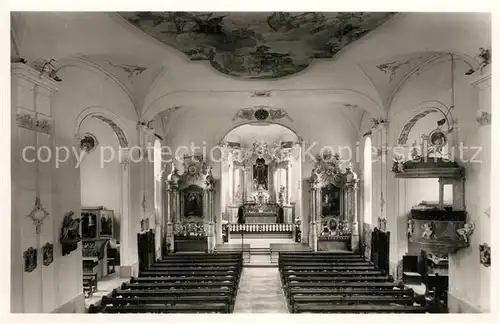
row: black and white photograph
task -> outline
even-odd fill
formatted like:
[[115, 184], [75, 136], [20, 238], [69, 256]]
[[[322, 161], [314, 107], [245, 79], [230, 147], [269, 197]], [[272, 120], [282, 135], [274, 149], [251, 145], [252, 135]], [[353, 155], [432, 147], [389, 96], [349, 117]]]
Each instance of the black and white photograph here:
[[[479, 0], [477, 10], [403, 10], [370, 6], [349, 9], [349, 4], [326, 3], [324, 8], [303, 3], [300, 10], [283, 8], [231, 10], [204, 2], [201, 8], [164, 5], [146, 12], [142, 3], [113, 9], [47, 10], [10, 9], [10, 66], [3, 92], [10, 93], [2, 117], [10, 148], [5, 178], [10, 178], [4, 215], [10, 212], [10, 235], [4, 244], [11, 274], [2, 276], [10, 287], [10, 314], [81, 314], [86, 321], [109, 321], [101, 314], [130, 314], [132, 321], [142, 322], [146, 315], [167, 323], [173, 320], [165, 314], [284, 314], [294, 321], [294, 314], [346, 315], [387, 314], [446, 314], [479, 314], [493, 320], [496, 288], [495, 200], [496, 166], [494, 154], [492, 118], [493, 14]], [[319, 321], [345, 321], [335, 317], [320, 317]]]

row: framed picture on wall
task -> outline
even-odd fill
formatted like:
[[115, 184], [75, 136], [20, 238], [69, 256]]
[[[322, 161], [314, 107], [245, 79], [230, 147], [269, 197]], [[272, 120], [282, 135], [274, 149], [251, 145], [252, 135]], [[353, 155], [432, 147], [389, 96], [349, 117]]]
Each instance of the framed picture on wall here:
[[100, 216], [100, 230], [99, 237], [102, 238], [112, 238], [113, 236], [113, 230], [114, 214], [113, 210], [102, 209]]
[[98, 219], [99, 211], [95, 209], [82, 209], [81, 216], [81, 221], [82, 239], [87, 240], [94, 240], [98, 238]]

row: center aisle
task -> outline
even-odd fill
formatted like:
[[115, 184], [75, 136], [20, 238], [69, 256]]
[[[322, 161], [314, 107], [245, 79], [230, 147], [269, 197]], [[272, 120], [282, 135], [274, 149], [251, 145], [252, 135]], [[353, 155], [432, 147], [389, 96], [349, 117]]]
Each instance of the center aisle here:
[[281, 286], [278, 267], [272, 268], [244, 268], [240, 280], [240, 285], [237, 296], [233, 313], [288, 313], [284, 295]]

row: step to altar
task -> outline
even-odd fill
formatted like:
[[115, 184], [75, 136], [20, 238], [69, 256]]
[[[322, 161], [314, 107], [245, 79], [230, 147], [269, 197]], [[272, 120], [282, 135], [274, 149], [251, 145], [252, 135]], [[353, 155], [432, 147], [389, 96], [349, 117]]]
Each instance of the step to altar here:
[[252, 248], [270, 248], [270, 245], [274, 243], [288, 244], [295, 243], [293, 237], [279, 236], [271, 236], [273, 237], [265, 236], [259, 236], [259, 234], [252, 234], [254, 235], [246, 234], [237, 236], [235, 236], [239, 234], [233, 234], [230, 238], [228, 243], [234, 245], [232, 244], [242, 245], [240, 244], [248, 245]]

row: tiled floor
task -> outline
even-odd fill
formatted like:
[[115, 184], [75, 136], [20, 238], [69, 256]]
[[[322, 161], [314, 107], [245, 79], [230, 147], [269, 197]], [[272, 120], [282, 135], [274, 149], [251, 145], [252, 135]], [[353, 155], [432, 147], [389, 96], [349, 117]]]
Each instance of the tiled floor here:
[[234, 313], [288, 313], [285, 300], [281, 286], [279, 275], [278, 268], [244, 268], [240, 282], [240, 286], [235, 304]]

